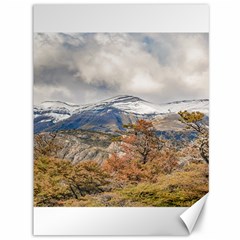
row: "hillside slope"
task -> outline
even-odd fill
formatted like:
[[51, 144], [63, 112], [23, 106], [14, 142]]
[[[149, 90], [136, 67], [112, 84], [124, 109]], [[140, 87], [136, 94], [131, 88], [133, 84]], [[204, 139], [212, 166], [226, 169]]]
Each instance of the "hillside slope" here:
[[104, 100], [94, 104], [79, 105], [66, 103], [57, 101], [48, 101], [34, 107], [34, 132], [37, 133], [44, 131], [54, 131], [76, 129], [83, 129], [90, 130], [113, 133], [124, 130], [122, 126], [125, 124], [133, 123], [140, 119], [146, 119], [154, 122], [159, 130], [162, 128], [166, 130], [166, 125], [170, 126], [169, 129], [174, 128], [181, 128], [177, 120], [177, 112], [181, 110], [195, 111], [199, 111], [204, 113], [208, 116], [209, 101], [207, 99], [197, 100], [180, 101], [163, 104], [155, 104], [136, 97], [123, 95]]

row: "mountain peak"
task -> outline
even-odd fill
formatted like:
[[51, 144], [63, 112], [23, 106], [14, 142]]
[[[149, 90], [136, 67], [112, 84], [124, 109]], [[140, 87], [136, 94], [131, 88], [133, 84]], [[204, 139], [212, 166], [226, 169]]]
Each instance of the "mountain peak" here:
[[78, 107], [79, 105], [72, 103], [65, 102], [61, 101], [45, 101], [43, 102], [39, 105], [45, 108], [50, 108], [54, 107], [54, 108], [58, 107], [56, 108], [65, 107]]
[[93, 104], [79, 105], [58, 101], [45, 101], [39, 106], [34, 107], [34, 114], [35, 118], [34, 120], [35, 132], [40, 132], [47, 129], [57, 130], [62, 129], [74, 129], [83, 128], [104, 131], [110, 131], [108, 126], [112, 126], [115, 129], [121, 129], [123, 124], [136, 121], [138, 119], [148, 119], [153, 120], [160, 119], [169, 115], [176, 114], [180, 111], [186, 110], [191, 112], [194, 111], [200, 111], [207, 115], [208, 115], [208, 111], [209, 103], [207, 99], [191, 100], [185, 100], [162, 104], [155, 104], [134, 96], [128, 95], [119, 95], [112, 98], [106, 99]]
[[129, 95], [117, 95], [117, 96], [103, 100], [102, 102], [115, 102], [113, 103], [122, 102], [133, 102], [140, 101], [144, 101], [144, 100], [138, 97], [133, 96]]

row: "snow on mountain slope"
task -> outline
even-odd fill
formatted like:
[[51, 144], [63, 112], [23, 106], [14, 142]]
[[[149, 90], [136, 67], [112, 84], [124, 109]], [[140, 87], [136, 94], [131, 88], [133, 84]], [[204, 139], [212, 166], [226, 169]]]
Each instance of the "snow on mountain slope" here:
[[34, 106], [34, 118], [38, 118], [41, 117], [41, 120], [39, 121], [44, 122], [51, 121], [54, 123], [61, 121], [68, 118], [73, 114], [75, 110], [79, 108], [79, 105], [72, 104], [59, 101], [45, 101], [38, 106]]
[[108, 107], [113, 107], [125, 112], [142, 115], [149, 114], [157, 114], [176, 113], [182, 110], [195, 111], [199, 111], [208, 114], [209, 100], [205, 99], [197, 100], [190, 100], [178, 101], [169, 103], [161, 104], [154, 104], [141, 99], [137, 97], [123, 95], [101, 101], [98, 103], [93, 104], [79, 105], [71, 103], [67, 103], [59, 101], [46, 101], [37, 106], [34, 107], [34, 113], [35, 117], [42, 116], [48, 116], [53, 119], [53, 122], [57, 122], [65, 119], [75, 114], [80, 113], [87, 110], [97, 110], [102, 109]]
[[162, 104], [155, 104], [133, 96], [123, 95], [107, 99], [94, 104], [79, 105], [57, 101], [47, 101], [42, 103], [38, 106], [34, 106], [34, 124], [35, 132], [40, 132], [45, 129], [52, 128], [58, 123], [57, 129], [66, 128], [75, 128], [73, 127], [81, 128], [82, 125], [87, 126], [92, 129], [99, 125], [99, 129], [111, 125], [118, 124], [119, 126], [126, 122], [135, 120], [141, 118], [146, 118], [162, 116], [168, 116], [169, 114], [176, 113], [182, 110], [195, 111], [199, 111], [208, 115], [208, 110], [209, 102], [207, 99], [197, 100], [190, 100], [180, 101]]
[[189, 100], [179, 101], [163, 104], [155, 104], [144, 100], [137, 97], [122, 95], [124, 96], [119, 96], [102, 101], [96, 104], [85, 105], [84, 108], [80, 106], [79, 110], [99, 109], [105, 107], [109, 107], [109, 106], [122, 110], [122, 111], [137, 114], [143, 115], [146, 114], [159, 114], [172, 113], [176, 113], [182, 110], [195, 111], [200, 111], [207, 114], [208, 112], [209, 100], [205, 99], [197, 100]]
[[112, 107], [128, 113], [139, 114], [143, 115], [144, 114], [152, 114], [159, 113], [158, 109], [153, 104], [143, 100], [137, 97], [121, 95], [116, 97], [111, 98], [98, 102], [100, 103], [85, 105], [79, 108], [79, 111], [88, 110], [94, 110], [92, 109], [99, 110], [108, 107]]
[[43, 102], [39, 105], [44, 108], [50, 108], [52, 109], [61, 108], [59, 109], [63, 108], [70, 109], [68, 110], [74, 109], [80, 106], [73, 103], [68, 103], [60, 101], [46, 101], [44, 102]]
[[177, 112], [182, 111], [186, 110], [191, 112], [195, 111], [199, 111], [204, 113], [207, 115], [208, 115], [209, 109], [209, 100], [207, 99], [202, 99], [200, 100], [190, 100], [178, 101], [159, 105], [159, 109], [161, 112], [162, 113], [170, 113], [168, 112], [175, 113], [179, 113]]

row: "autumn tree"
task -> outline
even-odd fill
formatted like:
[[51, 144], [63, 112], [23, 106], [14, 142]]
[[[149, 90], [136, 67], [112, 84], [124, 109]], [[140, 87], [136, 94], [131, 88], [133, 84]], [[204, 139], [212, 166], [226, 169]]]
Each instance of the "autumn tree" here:
[[164, 149], [165, 142], [158, 137], [154, 128], [152, 122], [147, 121], [143, 120], [139, 120], [134, 124], [130, 124], [123, 126], [128, 130], [128, 134], [113, 140], [117, 141], [122, 151], [112, 154], [108, 160], [104, 163], [103, 167], [111, 176], [115, 185], [119, 185], [122, 186], [128, 183], [133, 184], [137, 184], [144, 181], [155, 181], [159, 174], [169, 174], [177, 168], [178, 164], [178, 160], [174, 149], [169, 149], [167, 144]]
[[109, 173], [112, 179], [112, 185], [116, 186], [117, 187], [122, 187], [128, 183], [132, 184], [136, 184], [142, 181], [150, 179], [149, 178], [149, 172], [146, 166], [146, 164], [143, 164], [136, 159], [134, 158], [129, 158], [129, 156], [125, 155], [120, 156], [116, 154], [112, 154], [108, 160], [103, 164], [103, 168], [105, 171]]
[[34, 206], [56, 206], [60, 200], [71, 198], [72, 194], [71, 190], [66, 182], [64, 178], [64, 174], [71, 170], [71, 165], [69, 161], [56, 159], [52, 157], [46, 156], [39, 156], [34, 162]]
[[165, 175], [170, 174], [177, 169], [179, 165], [178, 162], [178, 154], [176, 150], [174, 149], [165, 148], [158, 154], [154, 160], [149, 163], [149, 166], [148, 166], [151, 173], [151, 180], [155, 181], [154, 180], [159, 174], [163, 174]]
[[69, 186], [75, 198], [77, 199], [82, 196], [84, 196], [88, 194], [95, 194], [100, 193], [104, 191], [106, 186], [109, 184], [109, 175], [103, 170], [99, 164], [93, 161], [88, 161], [84, 162], [81, 162], [77, 164], [72, 166], [71, 171], [63, 175], [66, 182]]
[[134, 124], [132, 124], [124, 125], [128, 132], [127, 136], [122, 137], [122, 140], [125, 144], [125, 149], [128, 153], [133, 155], [133, 157], [138, 158], [139, 158], [141, 163], [146, 164], [146, 163], [154, 158], [163, 145], [159, 138], [157, 137], [156, 132], [153, 126], [152, 122], [144, 120], [139, 120]]
[[41, 156], [34, 161], [34, 202], [35, 206], [58, 206], [60, 202], [65, 200], [74, 198], [78, 199], [83, 196], [88, 195], [99, 193], [104, 191], [106, 186], [109, 184], [109, 174], [104, 171], [100, 166], [100, 165], [93, 161], [80, 162], [80, 163], [73, 165], [70, 161], [61, 159], [57, 159], [52, 157], [46, 156]]
[[180, 115], [180, 119], [179, 120], [184, 124], [185, 124], [187, 129], [191, 129], [197, 133], [198, 133], [198, 137], [197, 142], [201, 156], [206, 163], [208, 164], [209, 162], [209, 129], [207, 125], [204, 121], [204, 114], [198, 111], [196, 112], [189, 112], [185, 110], [186, 111], [181, 111], [177, 113]]
[[57, 155], [57, 151], [61, 149], [61, 147], [56, 138], [57, 134], [52, 132], [53, 133], [41, 133], [34, 136], [34, 158], [36, 159], [42, 156], [52, 156]]

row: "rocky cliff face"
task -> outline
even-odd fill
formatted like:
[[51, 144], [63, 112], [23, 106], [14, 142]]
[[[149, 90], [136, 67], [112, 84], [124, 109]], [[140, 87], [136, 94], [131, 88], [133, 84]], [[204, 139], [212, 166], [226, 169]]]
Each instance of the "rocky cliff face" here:
[[[119, 96], [114, 98], [108, 99], [95, 104], [83, 105], [79, 105], [60, 102], [53, 102], [49, 101], [43, 103], [39, 106], [34, 106], [34, 125], [35, 139], [41, 137], [47, 141], [51, 141], [52, 136], [55, 136], [54, 141], [59, 147], [56, 153], [50, 153], [62, 159], [68, 159], [74, 164], [81, 161], [92, 160], [100, 163], [109, 158], [110, 154], [121, 151], [117, 143], [112, 143], [112, 138], [117, 135], [124, 134], [125, 129], [123, 127], [124, 124], [134, 123], [140, 119], [145, 119], [152, 122], [158, 135], [167, 139], [172, 138], [181, 141], [182, 139], [193, 140], [197, 135], [191, 132], [185, 132], [182, 130], [186, 127], [178, 120], [180, 116], [176, 113], [181, 110], [198, 111], [205, 113], [206, 122], [208, 122], [208, 100], [202, 100], [182, 101], [163, 104], [153, 104], [139, 98], [130, 96]], [[35, 140], [35, 144], [38, 142]]]
[[[124, 154], [121, 147], [121, 143], [117, 141], [112, 141], [118, 137], [117, 135], [85, 130], [65, 130], [57, 132], [53, 133], [49, 132], [44, 132], [35, 135], [34, 146], [37, 148], [45, 145], [51, 147], [48, 147], [48, 152], [44, 154], [56, 157], [60, 159], [70, 160], [72, 164], [76, 164], [82, 161], [95, 161], [100, 164], [101, 164], [106, 160], [114, 153], [120, 155]], [[184, 140], [191, 141], [196, 138], [196, 133], [189, 131], [156, 131], [157, 135], [164, 139], [168, 139], [175, 138], [176, 144], [179, 142], [181, 146], [181, 141]]]
[[35, 145], [39, 145], [38, 139], [44, 139], [44, 142], [48, 143], [52, 141], [53, 145], [58, 146], [57, 149], [53, 147], [50, 150], [49, 155], [52, 155], [61, 159], [71, 160], [73, 164], [75, 164], [81, 161], [93, 160], [101, 164], [104, 160], [108, 159], [109, 155], [116, 149], [110, 145], [112, 145], [112, 138], [115, 136], [107, 134], [95, 132], [79, 130], [74, 131], [62, 131], [53, 134], [48, 132], [40, 133], [39, 135], [35, 135]]

